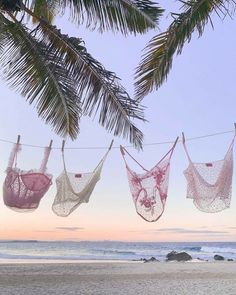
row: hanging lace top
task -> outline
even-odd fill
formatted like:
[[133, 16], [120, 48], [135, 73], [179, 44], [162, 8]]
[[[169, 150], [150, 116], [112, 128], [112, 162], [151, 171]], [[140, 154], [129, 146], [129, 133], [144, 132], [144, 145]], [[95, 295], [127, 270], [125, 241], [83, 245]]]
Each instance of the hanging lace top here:
[[205, 163], [194, 163], [191, 159], [187, 150], [184, 138], [183, 134], [183, 143], [189, 162], [188, 168], [183, 172], [187, 180], [187, 197], [192, 199], [195, 206], [200, 210], [204, 212], [211, 213], [219, 212], [225, 209], [230, 207], [232, 188], [233, 162], [233, 152], [234, 138], [223, 160]]
[[64, 154], [64, 150], [62, 150], [62, 154], [64, 169], [60, 176], [56, 179], [57, 191], [52, 207], [53, 212], [58, 216], [65, 217], [69, 215], [79, 206], [83, 203], [88, 203], [91, 195], [95, 187], [97, 182], [99, 181], [103, 165], [110, 150], [112, 146], [113, 140], [108, 150], [102, 159], [97, 166], [92, 172], [86, 173], [72, 173], [67, 171], [65, 163]]
[[[170, 167], [170, 160], [177, 142], [179, 138], [177, 138], [173, 146], [169, 151], [151, 170], [147, 170], [130, 155], [125, 148], [121, 146], [121, 152], [126, 164], [128, 179], [131, 192], [137, 213], [145, 220], [149, 222], [154, 222], [158, 220], [162, 215], [164, 211], [167, 197]], [[127, 164], [125, 157], [126, 153], [146, 172], [142, 174], [138, 174], [132, 170], [130, 168]]]
[[40, 201], [45, 194], [48, 190], [51, 184], [52, 175], [46, 174], [46, 167], [49, 156], [50, 155], [51, 147], [46, 147], [44, 157], [40, 169], [36, 170], [24, 171], [17, 168], [16, 158], [18, 153], [21, 149], [21, 145], [18, 143], [14, 144], [9, 160], [8, 167], [6, 171], [7, 175], [4, 182], [3, 189], [3, 197], [5, 205], [15, 211], [21, 212], [25, 212], [34, 211], [39, 205]]

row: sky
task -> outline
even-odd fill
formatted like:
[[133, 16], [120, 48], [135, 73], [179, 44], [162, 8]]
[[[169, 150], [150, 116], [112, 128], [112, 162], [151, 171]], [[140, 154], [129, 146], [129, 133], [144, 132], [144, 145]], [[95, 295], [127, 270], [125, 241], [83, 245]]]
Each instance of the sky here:
[[[199, 212], [190, 199], [186, 199], [186, 182], [183, 172], [188, 163], [182, 145], [177, 144], [171, 163], [168, 197], [164, 214], [157, 222], [151, 223], [146, 222], [137, 215], [129, 189], [125, 167], [118, 148], [111, 150], [103, 168], [102, 175], [88, 203], [80, 206], [68, 218], [57, 217], [50, 209], [56, 194], [56, 179], [62, 171], [63, 167], [60, 150], [53, 150], [48, 163], [48, 172], [53, 175], [53, 184], [42, 200], [38, 209], [31, 213], [16, 213], [5, 206], [1, 197], [0, 202], [0, 239], [74, 240], [112, 240], [135, 241], [236, 241], [236, 179], [233, 177], [233, 189], [231, 207], [219, 213], [211, 214]], [[185, 46], [182, 54], [174, 59], [173, 67], [167, 81], [159, 90], [148, 95], [143, 101], [147, 123], [136, 123], [145, 135], [144, 144], [169, 141], [173, 140], [184, 131], [186, 137], [192, 137], [215, 133], [234, 129], [235, 115], [236, 35], [232, 33], [235, 24], [234, 20], [227, 18], [223, 21], [214, 16], [214, 30], [208, 25], [202, 38], [194, 35], [190, 43]], [[85, 41], [88, 51], [108, 69], [113, 71], [121, 78], [121, 82], [128, 92], [133, 96], [134, 70], [141, 58], [142, 50], [150, 39], [159, 32], [153, 30], [142, 36], [133, 36], [125, 37], [120, 34], [90, 32], [84, 28], [79, 28], [65, 19], [57, 19], [55, 23], [72, 36], [80, 37]], [[20, 133], [22, 143], [45, 146], [53, 139], [53, 147], [60, 147], [62, 140], [52, 132], [50, 127], [38, 118], [34, 107], [28, 105], [24, 98], [10, 88], [1, 79], [0, 139], [15, 141]], [[197, 162], [207, 162], [222, 159], [233, 137], [233, 133], [187, 142], [193, 160]], [[97, 118], [83, 117], [80, 124], [80, 134], [74, 142], [68, 141], [65, 147], [93, 147], [108, 146], [114, 136], [98, 125]], [[66, 150], [65, 154], [68, 171], [85, 172], [93, 170], [106, 151], [99, 149]], [[147, 168], [153, 167], [168, 150], [170, 145], [159, 145], [145, 146], [141, 153], [130, 147], [130, 153]], [[43, 154], [43, 149], [23, 146], [18, 158], [18, 166], [22, 169], [27, 170], [39, 167]], [[3, 185], [8, 159], [12, 148], [11, 144], [0, 141], [0, 180]], [[159, 26], [162, 31], [171, 20], [169, 14]], [[119, 138], [114, 138], [114, 146], [130, 144]], [[139, 168], [134, 166], [137, 172]]]

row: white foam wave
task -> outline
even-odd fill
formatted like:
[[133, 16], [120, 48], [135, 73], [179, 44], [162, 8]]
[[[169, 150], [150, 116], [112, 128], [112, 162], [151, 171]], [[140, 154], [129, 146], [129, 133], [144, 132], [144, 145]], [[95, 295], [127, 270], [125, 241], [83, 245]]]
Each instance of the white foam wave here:
[[223, 253], [232, 254], [236, 254], [236, 248], [224, 247], [212, 247], [204, 246], [201, 248], [201, 252], [210, 253]]

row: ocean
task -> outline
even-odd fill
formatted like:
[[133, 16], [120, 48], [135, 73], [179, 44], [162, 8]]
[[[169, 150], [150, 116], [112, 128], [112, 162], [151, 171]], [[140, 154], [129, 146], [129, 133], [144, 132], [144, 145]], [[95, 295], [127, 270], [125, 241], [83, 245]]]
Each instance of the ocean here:
[[199, 258], [206, 260], [213, 261], [215, 253], [221, 255], [228, 259], [230, 258], [236, 260], [236, 242], [188, 242], [184, 243], [180, 242], [176, 243], [172, 242], [125, 242], [103, 241], [92, 242], [88, 241], [71, 242], [63, 241], [0, 241], [0, 262], [8, 261], [12, 262], [31, 261], [37, 262], [44, 261], [78, 261], [82, 260], [97, 261], [103, 260], [108, 261], [131, 261], [154, 257], [161, 261], [165, 261], [166, 256], [169, 252], [174, 250], [178, 252], [185, 251], [191, 255], [195, 259]]

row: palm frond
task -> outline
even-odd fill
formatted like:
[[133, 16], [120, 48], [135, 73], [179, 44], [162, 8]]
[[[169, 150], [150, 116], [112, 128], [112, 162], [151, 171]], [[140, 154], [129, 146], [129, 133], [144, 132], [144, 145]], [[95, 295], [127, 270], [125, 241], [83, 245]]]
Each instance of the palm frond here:
[[[33, 12], [33, 13], [42, 18], [50, 23], [52, 23], [52, 21], [54, 17], [55, 9], [55, 4], [53, 7], [53, 3], [50, 2], [52, 1], [42, 0], [32, 0], [31, 3], [31, 9]], [[38, 21], [34, 16], [33, 19], [33, 23], [37, 23]]]
[[[89, 54], [83, 44], [82, 40], [78, 38], [73, 38], [63, 34], [54, 26], [50, 25], [42, 19], [39, 19], [40, 26], [40, 34], [42, 39], [48, 43], [48, 51], [55, 50], [55, 59], [64, 60], [66, 69], [77, 84], [77, 95], [81, 98], [83, 114], [91, 116], [96, 115], [99, 111], [99, 123], [116, 136], [122, 135], [125, 138], [129, 138], [130, 142], [134, 144], [135, 147], [140, 148], [142, 147], [143, 134], [134, 124], [130, 119], [135, 119], [144, 120], [143, 109], [135, 100], [131, 99], [129, 95], [119, 83], [118, 79], [114, 73], [106, 70], [100, 63]], [[32, 12], [25, 10], [29, 13]]]
[[22, 6], [22, 0], [13, 0], [15, 1], [9, 0], [0, 0], [0, 10], [8, 11], [11, 12], [15, 12], [21, 10]]
[[119, 31], [126, 35], [130, 33], [134, 34], [147, 32], [151, 28], [157, 27], [158, 22], [164, 11], [163, 9], [157, 6], [156, 2], [148, 0], [106, 0], [108, 1], [100, 0], [56, 0], [63, 12], [68, 6], [71, 13], [71, 18], [79, 24], [85, 23], [87, 27], [94, 29], [97, 28], [102, 32], [108, 30], [115, 32]]
[[35, 103], [40, 117], [48, 123], [52, 125], [54, 130], [60, 135], [64, 136], [68, 135], [72, 138], [76, 138], [79, 131], [78, 122], [80, 115], [80, 105], [76, 91], [73, 78], [66, 68], [62, 60], [58, 59], [56, 55], [56, 48], [49, 51], [43, 40], [38, 40], [30, 34], [23, 25], [16, 21], [14, 23], [9, 21], [0, 13], [1, 30], [0, 33], [0, 43], [4, 44], [5, 50], [1, 55], [0, 62], [4, 73], [4, 77], [12, 87], [19, 91], [22, 95], [26, 97], [30, 104]]
[[141, 62], [136, 70], [135, 83], [135, 88], [136, 98], [140, 100], [154, 89], [158, 89], [167, 78], [168, 74], [171, 69], [174, 55], [177, 54], [181, 54], [183, 48], [185, 43], [190, 41], [193, 33], [197, 31], [200, 37], [203, 34], [205, 26], [209, 21], [212, 25], [211, 17], [211, 13], [215, 12], [222, 17], [235, 11], [235, 4], [234, 0], [190, 0], [185, 2], [181, 1], [183, 4], [182, 8], [184, 12], [177, 14], [172, 14], [174, 20], [169, 27], [167, 31], [156, 36], [150, 41], [145, 50], [145, 53]]

